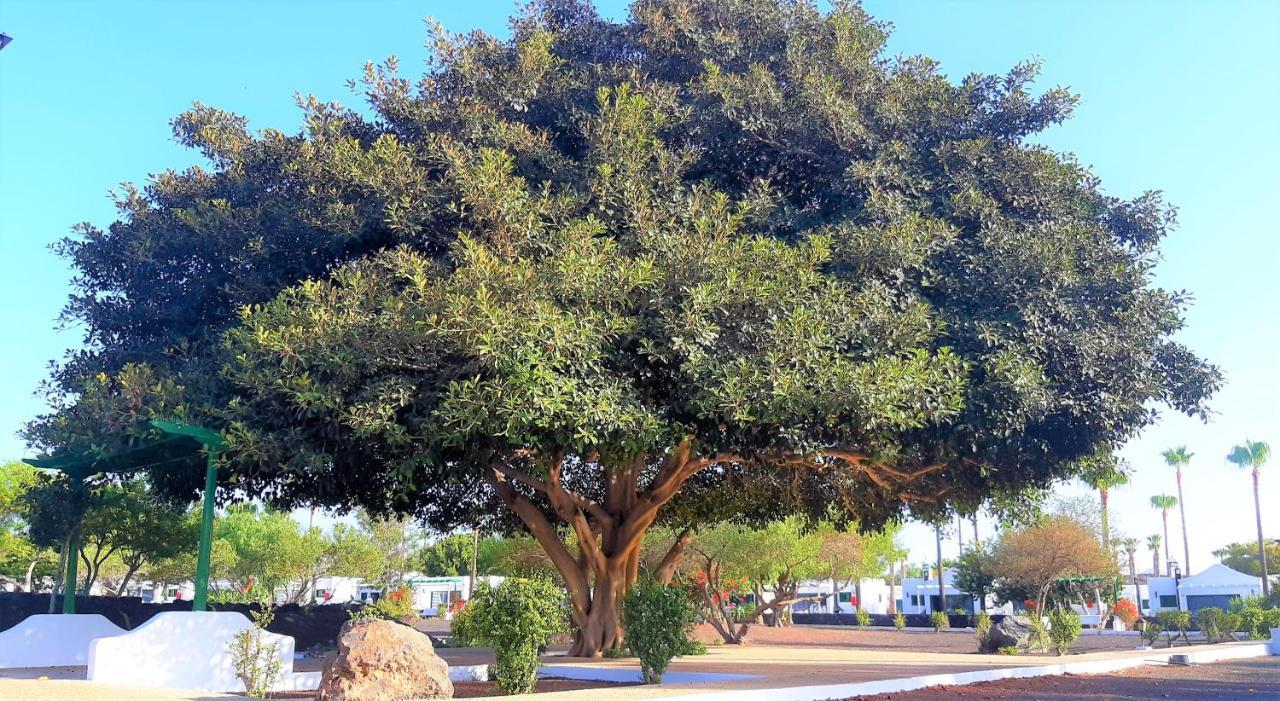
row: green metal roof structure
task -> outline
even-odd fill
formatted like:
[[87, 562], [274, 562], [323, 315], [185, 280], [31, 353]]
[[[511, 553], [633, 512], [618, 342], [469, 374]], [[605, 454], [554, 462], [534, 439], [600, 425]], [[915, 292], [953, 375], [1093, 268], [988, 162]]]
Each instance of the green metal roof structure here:
[[[206, 463], [206, 474], [193, 607], [194, 611], [206, 611], [218, 456], [225, 445], [225, 440], [217, 431], [176, 421], [154, 420], [152, 426], [165, 434], [164, 438], [111, 454], [69, 451], [23, 461], [37, 468], [63, 472], [70, 480], [82, 483], [91, 476], [101, 474], [127, 474], [178, 463], [199, 460], [202, 452]], [[63, 613], [74, 613], [78, 562], [75, 554], [79, 549], [79, 527], [72, 530], [69, 544], [63, 598]]]

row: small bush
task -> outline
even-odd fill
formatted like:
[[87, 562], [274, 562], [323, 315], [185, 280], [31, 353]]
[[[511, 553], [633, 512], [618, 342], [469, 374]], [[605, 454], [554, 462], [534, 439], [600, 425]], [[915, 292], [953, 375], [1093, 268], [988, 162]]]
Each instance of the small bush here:
[[1003, 646], [997, 649], [998, 654], [1005, 655], [1016, 655], [1021, 654], [1017, 646]]
[[856, 610], [855, 614], [858, 627], [864, 628], [870, 626], [872, 621], [870, 613], [860, 608]]
[[229, 652], [235, 674], [244, 683], [246, 696], [264, 700], [275, 685], [279, 677], [282, 665], [279, 656], [279, 642], [266, 643], [263, 634], [274, 618], [274, 612], [270, 609], [265, 608], [257, 611], [251, 611], [253, 626], [237, 634], [229, 644]]
[[1082, 627], [1081, 619], [1073, 610], [1064, 607], [1055, 609], [1049, 613], [1050, 627], [1048, 632], [1052, 645], [1059, 655], [1064, 655], [1069, 652], [1081, 633]]
[[623, 617], [628, 645], [640, 660], [643, 681], [648, 684], [659, 684], [669, 664], [689, 643], [686, 630], [694, 619], [694, 609], [685, 590], [654, 583], [636, 585], [624, 599]]
[[677, 656], [702, 656], [707, 654], [707, 645], [703, 642], [691, 639], [687, 639], [686, 643], [681, 649]]
[[407, 587], [403, 587], [390, 592], [373, 603], [348, 611], [348, 616], [353, 620], [370, 620], [375, 619], [399, 621], [416, 621], [419, 617], [414, 607], [412, 590]]
[[893, 619], [893, 624], [896, 630], [901, 631], [906, 627], [906, 619], [904, 613], [898, 612], [900, 613], [896, 613]]
[[1120, 599], [1113, 607], [1113, 613], [1128, 629], [1132, 630], [1136, 621], [1140, 618], [1139, 613], [1134, 602], [1128, 599]]
[[950, 627], [949, 617], [945, 612], [939, 611], [934, 611], [930, 617], [930, 621], [936, 632], [939, 632], [943, 629]]
[[1225, 618], [1230, 615], [1218, 607], [1205, 607], [1195, 613], [1195, 622], [1200, 631], [1205, 635], [1207, 642], [1212, 643], [1229, 631], [1224, 631]]
[[506, 694], [521, 694], [534, 692], [539, 664], [538, 654], [557, 634], [567, 631], [563, 589], [546, 578], [509, 578], [495, 588], [480, 582], [470, 602], [452, 622], [452, 632], [464, 645], [493, 647], [497, 663], [491, 668], [499, 689]]
[[1264, 607], [1268, 605], [1261, 597], [1246, 597], [1232, 602], [1230, 608], [1231, 612], [1235, 614], [1237, 621], [1237, 628], [1245, 632], [1251, 639], [1258, 640], [1270, 638], [1271, 627], [1280, 627], [1280, 609], [1269, 609]]
[[1029, 634], [1026, 646], [1028, 650], [1035, 652], [1043, 652], [1048, 650], [1052, 644], [1049, 632], [1043, 621], [1035, 617], [1030, 617], [1028, 621]]
[[975, 636], [977, 640], [979, 652], [990, 652], [990, 643], [989, 638], [993, 623], [989, 614], [984, 611], [977, 613], [974, 627], [975, 629]]
[[603, 650], [602, 655], [604, 658], [615, 659], [636, 657], [629, 648], [610, 648]]
[[1140, 633], [1143, 640], [1147, 646], [1153, 646], [1163, 629], [1163, 627], [1159, 622], [1147, 620], [1144, 620], [1140, 629]]
[[1173, 631], [1178, 631], [1178, 635], [1183, 638], [1189, 645], [1189, 639], [1186, 633], [1191, 624], [1191, 615], [1188, 611], [1180, 610], [1165, 610], [1158, 613], [1157, 617], [1166, 633], [1168, 645], [1172, 647]]

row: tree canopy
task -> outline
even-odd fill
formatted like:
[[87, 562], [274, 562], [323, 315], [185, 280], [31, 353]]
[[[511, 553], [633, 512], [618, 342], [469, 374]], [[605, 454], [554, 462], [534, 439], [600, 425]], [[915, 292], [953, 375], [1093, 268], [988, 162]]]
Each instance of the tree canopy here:
[[[87, 224], [61, 247], [78, 271], [66, 318], [86, 328], [86, 345], [54, 372], [55, 413], [32, 423], [27, 436], [41, 447], [100, 446], [133, 439], [152, 415], [185, 416], [228, 433], [227, 469], [236, 490], [286, 506], [314, 504], [413, 514], [444, 533], [459, 527], [503, 528], [514, 515], [548, 553], [570, 592], [580, 654], [622, 644], [616, 602], [636, 576], [643, 533], [666, 512], [694, 521], [733, 516], [825, 515], [832, 505], [870, 529], [910, 512], [927, 517], [1080, 475], [1079, 459], [1132, 436], [1153, 419], [1156, 405], [1203, 416], [1219, 372], [1175, 341], [1186, 298], [1151, 284], [1158, 243], [1174, 223], [1174, 210], [1155, 192], [1118, 200], [1075, 157], [1038, 146], [1031, 137], [1069, 117], [1077, 98], [1061, 87], [1033, 93], [1037, 64], [950, 81], [931, 58], [886, 56], [887, 27], [847, 1], [829, 10], [782, 0], [637, 0], [625, 21], [609, 22], [580, 0], [541, 0], [513, 19], [509, 39], [431, 29], [429, 68], [417, 81], [400, 75], [395, 59], [368, 68], [357, 85], [371, 116], [311, 97], [301, 101], [306, 126], [300, 133], [252, 132], [240, 117], [200, 104], [174, 121], [176, 138], [204, 154], [209, 166], [160, 175], [120, 195], [121, 218], [104, 230]], [[153, 478], [160, 489], [189, 494], [201, 484], [193, 470], [171, 470]], [[564, 546], [561, 523], [577, 536], [578, 555]]]

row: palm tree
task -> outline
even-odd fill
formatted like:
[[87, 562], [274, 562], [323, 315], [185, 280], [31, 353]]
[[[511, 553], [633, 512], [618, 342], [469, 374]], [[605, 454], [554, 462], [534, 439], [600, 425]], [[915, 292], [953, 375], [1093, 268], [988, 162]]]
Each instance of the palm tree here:
[[1159, 509], [1162, 515], [1164, 534], [1163, 538], [1165, 550], [1165, 558], [1166, 576], [1170, 576], [1170, 566], [1169, 543], [1167, 516], [1169, 510], [1178, 505], [1178, 498], [1171, 495], [1156, 495], [1151, 497], [1150, 502], [1153, 508]]
[[1125, 484], [1129, 481], [1129, 477], [1123, 470], [1123, 463], [1117, 463], [1115, 466], [1086, 476], [1085, 481], [1099, 492], [1101, 512], [1102, 544], [1105, 550], [1110, 551], [1109, 514], [1109, 493], [1112, 488]]
[[1147, 545], [1152, 554], [1153, 560], [1153, 565], [1152, 572], [1153, 576], [1158, 576], [1160, 568], [1160, 550], [1162, 539], [1159, 534], [1154, 534], [1147, 537]]
[[1185, 514], [1185, 503], [1182, 485], [1182, 468], [1188, 465], [1194, 454], [1188, 452], [1186, 446], [1180, 446], [1176, 448], [1165, 450], [1162, 455], [1168, 465], [1175, 468], [1182, 533], [1184, 548], [1184, 560], [1183, 564], [1184, 570], [1189, 573], [1192, 571], [1189, 559], [1189, 545]]
[[1136, 575], [1136, 562], [1135, 558], [1138, 548], [1138, 542], [1135, 538], [1127, 537], [1118, 540], [1117, 543], [1127, 556], [1127, 561], [1132, 583], [1135, 590], [1135, 604], [1141, 611], [1141, 592]]
[[1261, 517], [1259, 490], [1260, 468], [1268, 460], [1270, 449], [1268, 443], [1261, 441], [1247, 441], [1242, 445], [1235, 446], [1228, 455], [1227, 460], [1243, 469], [1251, 469], [1252, 475], [1256, 518], [1257, 536], [1262, 580], [1263, 596], [1269, 596], [1269, 589], [1268, 572]]

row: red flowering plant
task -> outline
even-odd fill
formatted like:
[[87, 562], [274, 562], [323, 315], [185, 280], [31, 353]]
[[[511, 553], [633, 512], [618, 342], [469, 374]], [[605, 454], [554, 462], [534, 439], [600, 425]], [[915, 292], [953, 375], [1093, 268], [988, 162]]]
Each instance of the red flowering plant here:
[[1115, 616], [1125, 624], [1126, 628], [1132, 629], [1134, 625], [1140, 616], [1136, 604], [1132, 601], [1128, 599], [1120, 599], [1114, 605], [1112, 610]]

